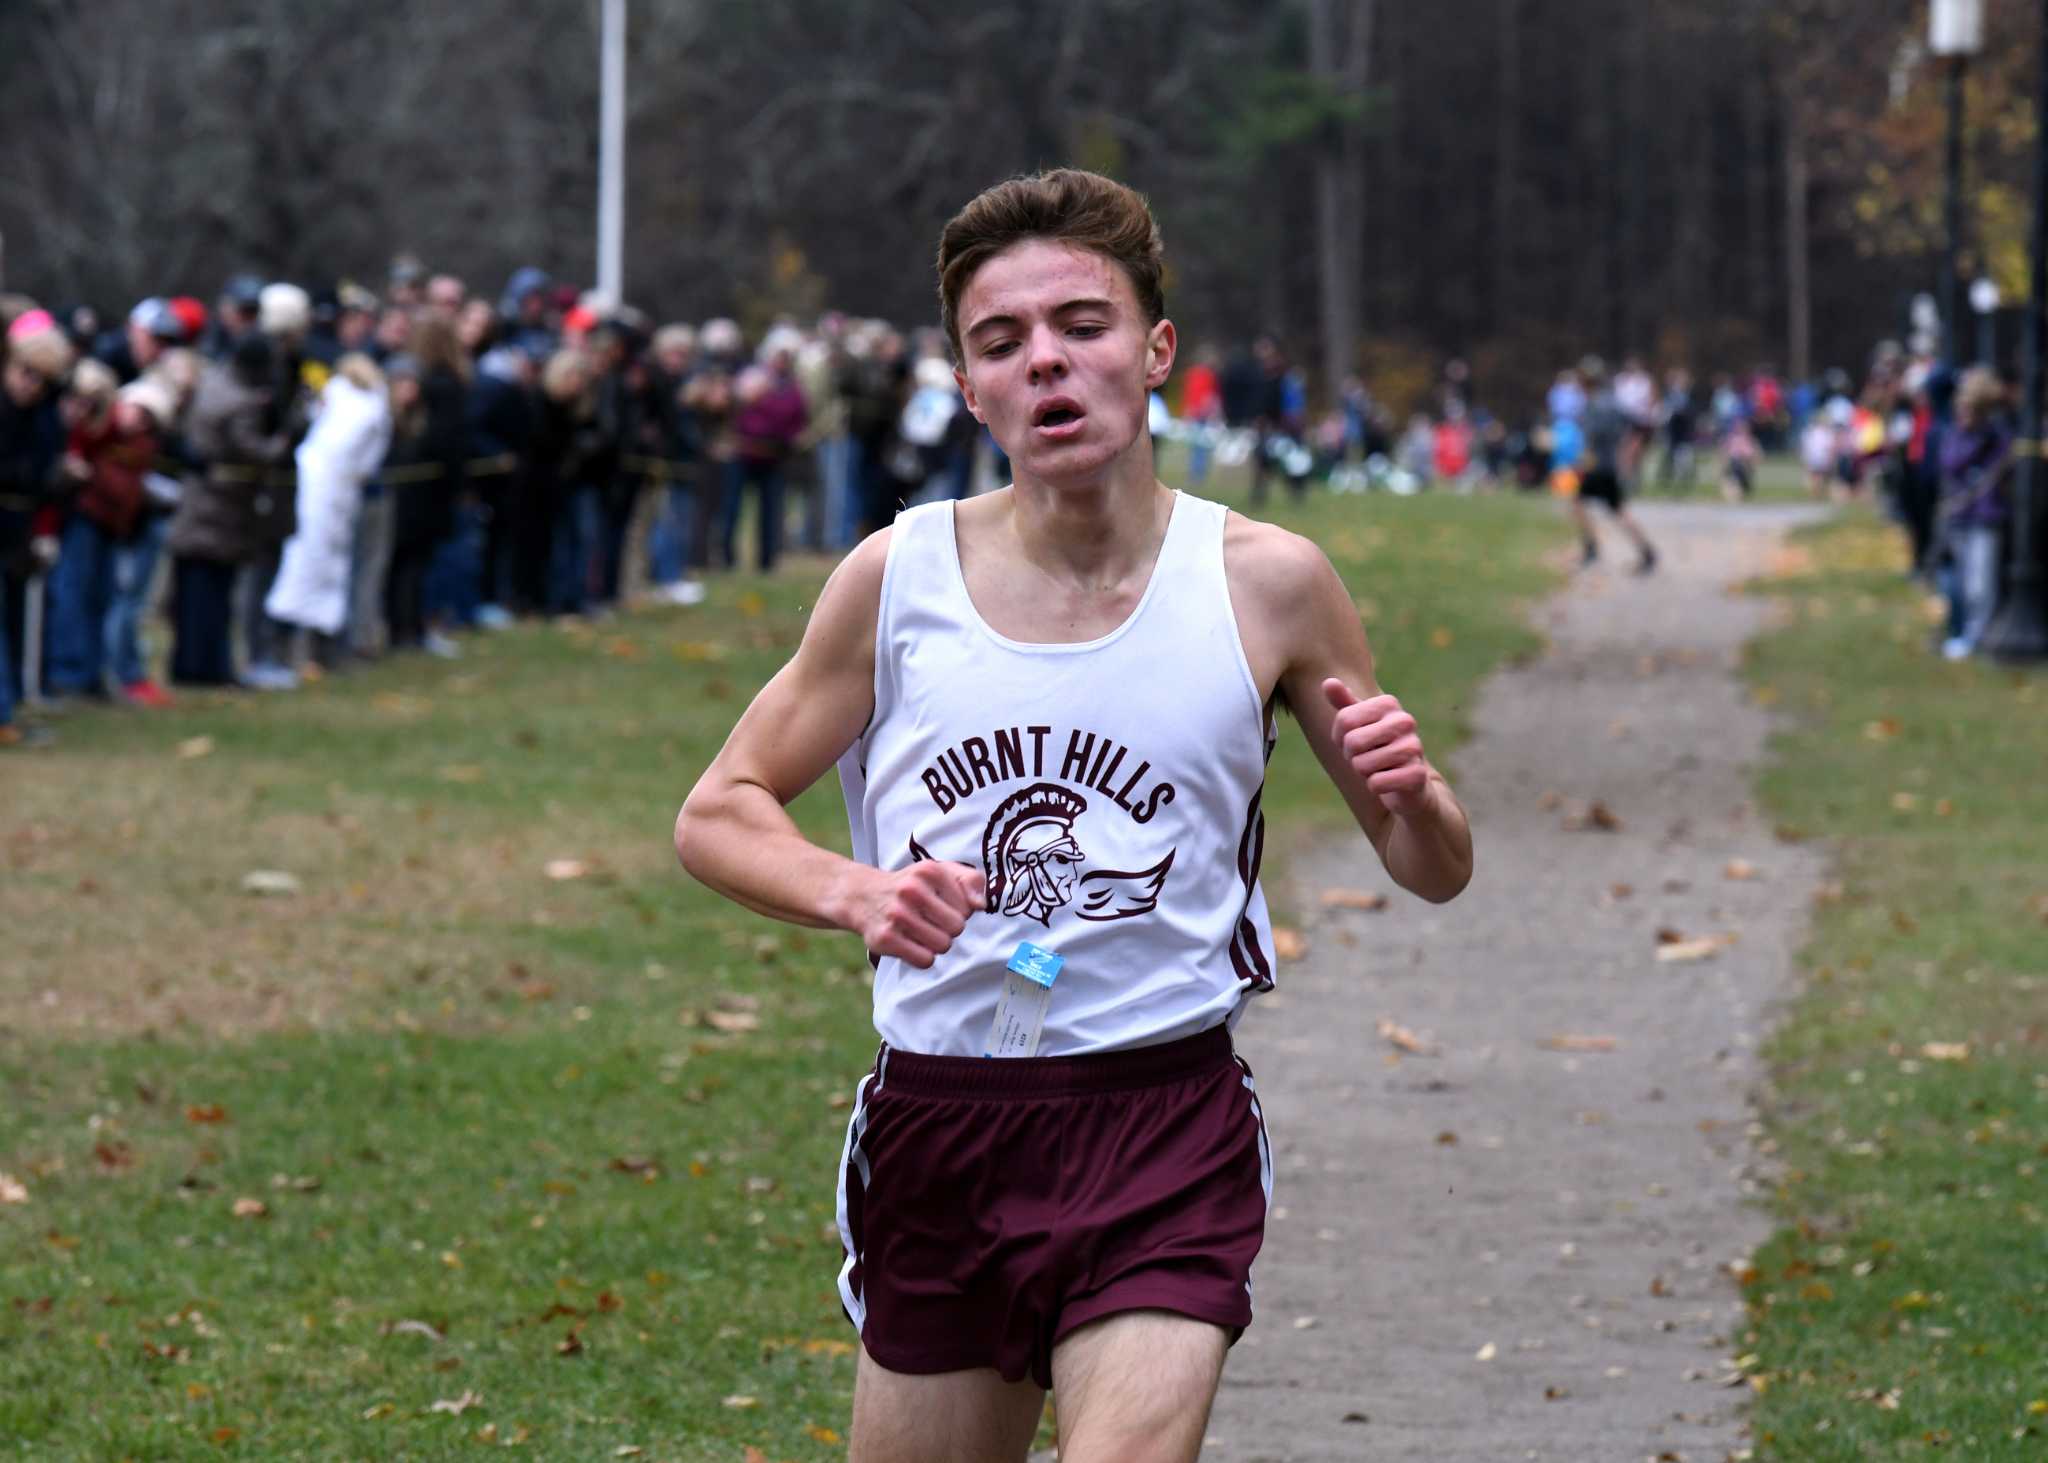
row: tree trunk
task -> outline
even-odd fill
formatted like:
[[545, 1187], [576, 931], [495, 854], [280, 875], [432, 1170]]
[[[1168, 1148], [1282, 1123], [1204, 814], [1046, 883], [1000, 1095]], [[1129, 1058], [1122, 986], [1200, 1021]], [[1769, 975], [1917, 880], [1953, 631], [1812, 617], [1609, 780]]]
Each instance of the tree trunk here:
[[1625, 182], [1621, 271], [1611, 283], [1620, 299], [1620, 344], [1623, 355], [1644, 352], [1649, 344], [1643, 338], [1653, 276], [1649, 254], [1648, 150], [1651, 131], [1649, 92], [1649, 43], [1651, 19], [1648, 6], [1634, 6], [1627, 12], [1629, 32], [1626, 55], [1625, 110], [1619, 124], [1624, 132]]
[[1768, 137], [1769, 64], [1766, 55], [1767, 38], [1759, 15], [1752, 23], [1741, 100], [1747, 267], [1746, 292], [1750, 316], [1760, 322], [1769, 316], [1772, 281], [1769, 204], [1771, 166]]
[[[1316, 223], [1323, 389], [1326, 400], [1336, 400], [1345, 377], [1355, 369], [1358, 288], [1363, 276], [1359, 245], [1360, 230], [1347, 205], [1353, 190], [1358, 155], [1357, 124], [1347, 121], [1328, 129], [1315, 161]], [[1354, 100], [1362, 83], [1367, 40], [1364, 29], [1369, 22], [1369, 0], [1310, 0], [1310, 62], [1312, 74], [1333, 94]], [[1339, 60], [1340, 27], [1346, 30], [1349, 42], [1342, 64]]]
[[1491, 300], [1495, 331], [1508, 328], [1515, 291], [1517, 217], [1514, 205], [1520, 182], [1520, 140], [1522, 121], [1522, 56], [1520, 17], [1522, 0], [1500, 0], [1495, 32], [1500, 46], [1496, 106], [1495, 180], [1492, 192], [1493, 219]]
[[1794, 87], [1784, 97], [1786, 294], [1787, 300], [1787, 367], [1791, 381], [1804, 381], [1811, 376], [1811, 318], [1809, 238], [1809, 172], [1806, 103]]

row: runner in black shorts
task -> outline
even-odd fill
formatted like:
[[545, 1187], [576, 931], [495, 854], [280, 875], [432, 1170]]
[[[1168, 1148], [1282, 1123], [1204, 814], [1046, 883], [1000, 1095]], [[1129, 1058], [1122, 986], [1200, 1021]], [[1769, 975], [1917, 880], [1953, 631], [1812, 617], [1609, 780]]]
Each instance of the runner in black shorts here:
[[1626, 414], [1622, 411], [1600, 360], [1590, 357], [1579, 366], [1588, 396], [1585, 426], [1587, 461], [1573, 503], [1574, 520], [1582, 541], [1582, 563], [1590, 564], [1598, 558], [1598, 545], [1587, 504], [1592, 501], [1603, 505], [1638, 549], [1637, 573], [1647, 574], [1653, 571], [1659, 558], [1642, 527], [1626, 505], [1620, 458], [1631, 427]]
[[[1273, 1171], [1253, 1075], [1232, 1049], [1231, 1027], [1274, 978], [1271, 931], [1260, 883], [1263, 772], [1285, 707], [1385, 867], [1406, 890], [1440, 903], [1466, 887], [1473, 862], [1467, 819], [1397, 699], [1380, 691], [1354, 602], [1321, 550], [1298, 536], [1164, 487], [1154, 475], [1146, 406], [1174, 363], [1158, 231], [1143, 198], [1106, 178], [1065, 169], [992, 187], [947, 224], [939, 249], [941, 313], [966, 403], [1011, 459], [1012, 487], [912, 508], [854, 550], [825, 587], [797, 654], [758, 694], [677, 818], [676, 851], [691, 874], [758, 913], [860, 935], [875, 966], [876, 1063], [860, 1081], [838, 1172], [839, 1296], [861, 1339], [850, 1442], [852, 1463], [1018, 1463], [1052, 1389], [1066, 1463], [1178, 1463], [1196, 1457], [1228, 1347], [1247, 1324]], [[807, 842], [783, 808], [836, 763], [847, 805], [854, 859]]]

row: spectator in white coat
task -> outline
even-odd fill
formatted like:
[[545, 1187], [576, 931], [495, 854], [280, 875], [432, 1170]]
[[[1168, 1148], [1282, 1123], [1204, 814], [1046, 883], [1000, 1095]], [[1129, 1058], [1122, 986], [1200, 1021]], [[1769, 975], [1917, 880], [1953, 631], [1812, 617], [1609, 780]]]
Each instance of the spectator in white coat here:
[[298, 482], [297, 528], [285, 548], [279, 572], [265, 605], [272, 618], [311, 632], [315, 662], [330, 669], [342, 656], [350, 606], [351, 561], [364, 484], [382, 462], [393, 427], [384, 377], [377, 367], [365, 354], [344, 355], [322, 392], [310, 430], [295, 452]]

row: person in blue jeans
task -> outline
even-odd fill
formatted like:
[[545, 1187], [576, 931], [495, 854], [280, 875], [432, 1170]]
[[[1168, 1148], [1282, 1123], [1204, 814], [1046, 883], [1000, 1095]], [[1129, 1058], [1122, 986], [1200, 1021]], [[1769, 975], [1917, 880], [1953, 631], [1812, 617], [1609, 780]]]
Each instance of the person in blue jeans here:
[[1956, 393], [1956, 420], [1941, 446], [1940, 534], [1946, 550], [1942, 581], [1950, 603], [1950, 634], [1941, 647], [1943, 656], [1953, 661], [1974, 654], [1998, 605], [2001, 539], [2009, 511], [2007, 499], [2015, 449], [2014, 436], [2004, 418], [2005, 388], [1991, 369], [1977, 366], [1966, 373]]

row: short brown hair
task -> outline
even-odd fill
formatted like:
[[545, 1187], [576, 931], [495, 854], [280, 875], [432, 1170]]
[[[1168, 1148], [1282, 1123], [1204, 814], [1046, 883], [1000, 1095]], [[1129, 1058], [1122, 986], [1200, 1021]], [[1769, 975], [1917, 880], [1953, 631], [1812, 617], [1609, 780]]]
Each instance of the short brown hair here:
[[943, 228], [937, 258], [943, 328], [957, 360], [962, 358], [957, 309], [966, 287], [980, 266], [1009, 245], [1031, 238], [1043, 238], [1099, 252], [1119, 265], [1129, 279], [1149, 325], [1164, 319], [1163, 240], [1145, 198], [1134, 190], [1102, 175], [1074, 169], [1058, 169], [1006, 181], [982, 192], [957, 213]]

